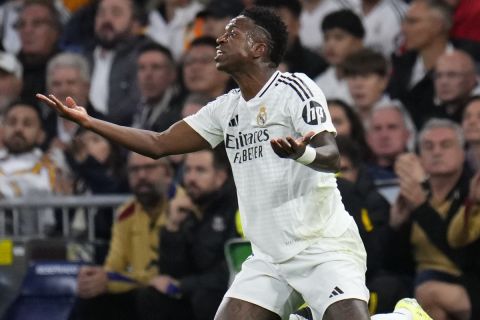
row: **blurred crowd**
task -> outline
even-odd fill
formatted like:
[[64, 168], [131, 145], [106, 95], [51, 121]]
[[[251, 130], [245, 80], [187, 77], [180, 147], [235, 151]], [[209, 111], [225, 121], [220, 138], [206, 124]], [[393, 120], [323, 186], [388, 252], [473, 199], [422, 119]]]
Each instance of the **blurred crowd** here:
[[[226, 24], [249, 5], [269, 6], [283, 19], [289, 32], [286, 56], [279, 67], [280, 71], [305, 73], [317, 83], [326, 96], [342, 161], [337, 180], [346, 208], [356, 220], [368, 254], [367, 285], [371, 291], [370, 312], [389, 312], [399, 298], [414, 295], [435, 320], [480, 318], [480, 84], [480, 0], [66, 0], [9, 0], [0, 2], [0, 194], [4, 199], [24, 196], [100, 194], [134, 194], [134, 199], [115, 212], [104, 208], [95, 218], [95, 236], [112, 243], [96, 251], [95, 262], [103, 266], [83, 270], [79, 279], [78, 318], [94, 319], [93, 314], [113, 301], [100, 300], [85, 307], [85, 302], [110, 292], [108, 272], [133, 272], [136, 285], [150, 290], [135, 294], [143, 302], [127, 311], [152, 310], [165, 314], [164, 319], [210, 319], [228, 283], [223, 246], [227, 239], [241, 235], [241, 224], [236, 218], [235, 192], [228, 169], [218, 150], [155, 160], [132, 154], [96, 134], [63, 119], [35, 100], [35, 93], [53, 94], [63, 101], [69, 96], [95, 117], [123, 125], [160, 132], [236, 86], [233, 80], [215, 68], [216, 38], [223, 34]], [[21, 232], [26, 234], [39, 227], [53, 237], [61, 231], [61, 215], [49, 210], [35, 221], [32, 215], [21, 214]], [[80, 212], [71, 212], [74, 231], [85, 232], [85, 219]], [[113, 306], [134, 299], [130, 296], [116, 296]], [[127, 228], [134, 229], [145, 238], [129, 238]], [[131, 318], [148, 319], [148, 313]], [[131, 288], [118, 291], [132, 293]]]

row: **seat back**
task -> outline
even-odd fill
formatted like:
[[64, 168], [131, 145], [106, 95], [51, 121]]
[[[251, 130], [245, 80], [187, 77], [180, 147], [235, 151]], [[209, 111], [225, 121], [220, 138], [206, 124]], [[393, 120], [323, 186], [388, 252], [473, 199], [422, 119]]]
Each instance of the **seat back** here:
[[252, 255], [252, 250], [250, 241], [242, 238], [234, 238], [228, 240], [225, 244], [225, 255], [230, 275], [230, 284], [232, 283], [234, 278], [238, 272], [240, 272], [242, 264], [248, 257]]
[[47, 320], [67, 320], [75, 300], [77, 282], [76, 280], [80, 264], [68, 262], [49, 262], [33, 262], [29, 267], [17, 297], [7, 310], [4, 319], [13, 320]]

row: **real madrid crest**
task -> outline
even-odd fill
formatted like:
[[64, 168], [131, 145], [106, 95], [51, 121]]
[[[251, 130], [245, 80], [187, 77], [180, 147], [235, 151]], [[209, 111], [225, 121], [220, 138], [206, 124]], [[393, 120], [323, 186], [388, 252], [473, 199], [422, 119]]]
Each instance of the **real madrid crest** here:
[[265, 125], [267, 120], [267, 116], [266, 107], [262, 105], [260, 108], [256, 118], [257, 123], [259, 126], [263, 126]]

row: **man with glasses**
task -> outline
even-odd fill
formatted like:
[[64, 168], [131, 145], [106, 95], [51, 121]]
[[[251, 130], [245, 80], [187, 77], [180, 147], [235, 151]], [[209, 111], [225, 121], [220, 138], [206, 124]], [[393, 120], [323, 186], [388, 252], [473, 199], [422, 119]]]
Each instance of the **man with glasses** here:
[[184, 57], [183, 64], [183, 79], [186, 90], [191, 93], [197, 93], [206, 95], [212, 98], [212, 100], [216, 97], [226, 93], [229, 79], [229, 75], [218, 70], [217, 71], [215, 59], [216, 49], [217, 44], [214, 38], [208, 37], [202, 37], [194, 40], [190, 46]]
[[[164, 227], [167, 223], [167, 207], [169, 203], [169, 192], [172, 180], [172, 169], [166, 159], [154, 160], [135, 153], [130, 153], [128, 161], [128, 176], [130, 185], [135, 197], [122, 206], [118, 211], [113, 229], [109, 253], [103, 266], [85, 266], [80, 269], [78, 277], [78, 294], [79, 298], [70, 319], [148, 319], [148, 314], [166, 317], [161, 319], [190, 319], [188, 304], [183, 299], [177, 299], [161, 293], [153, 284], [160, 277], [160, 273], [172, 274], [178, 277], [183, 274], [177, 274], [175, 270], [169, 270], [160, 263], [159, 253], [168, 242], [162, 236]], [[175, 316], [169, 316], [170, 308], [175, 311]], [[185, 193], [178, 189], [177, 198]]]

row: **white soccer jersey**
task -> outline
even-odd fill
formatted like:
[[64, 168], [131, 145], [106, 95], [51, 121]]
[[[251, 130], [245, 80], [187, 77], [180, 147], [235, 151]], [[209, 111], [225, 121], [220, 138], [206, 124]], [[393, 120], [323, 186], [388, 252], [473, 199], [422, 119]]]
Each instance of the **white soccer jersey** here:
[[345, 210], [336, 186], [336, 179], [333, 173], [321, 173], [290, 159], [282, 159], [275, 154], [270, 144], [271, 138], [291, 136], [297, 138], [311, 131], [318, 133], [324, 131], [335, 132], [327, 107], [325, 97], [317, 85], [304, 74], [283, 73], [276, 71], [256, 96], [248, 101], [244, 100], [240, 91], [236, 89], [208, 104], [197, 113], [184, 119], [187, 123], [214, 147], [224, 141], [235, 179], [243, 228], [246, 236], [252, 243], [254, 253], [274, 262], [278, 262], [286, 260], [322, 237], [338, 236], [346, 230], [351, 218]]

